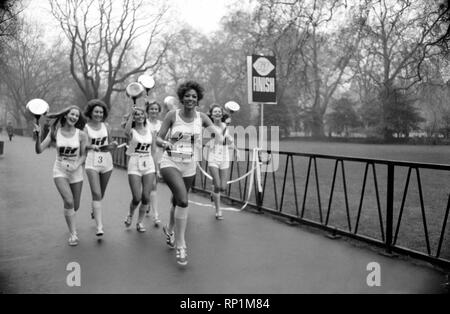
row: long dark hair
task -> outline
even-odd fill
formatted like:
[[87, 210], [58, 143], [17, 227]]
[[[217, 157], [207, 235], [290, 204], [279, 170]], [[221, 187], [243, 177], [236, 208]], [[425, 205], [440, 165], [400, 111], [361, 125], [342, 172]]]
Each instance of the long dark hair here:
[[78, 110], [79, 114], [79, 118], [75, 126], [78, 129], [83, 130], [86, 124], [86, 120], [81, 110], [78, 106], [74, 105], [72, 105], [58, 112], [54, 113], [50, 113], [46, 115], [48, 119], [54, 119], [50, 129], [51, 131], [51, 137], [52, 141], [56, 141], [56, 133], [58, 128], [58, 124], [62, 127], [66, 124], [66, 120], [65, 116], [73, 109]]

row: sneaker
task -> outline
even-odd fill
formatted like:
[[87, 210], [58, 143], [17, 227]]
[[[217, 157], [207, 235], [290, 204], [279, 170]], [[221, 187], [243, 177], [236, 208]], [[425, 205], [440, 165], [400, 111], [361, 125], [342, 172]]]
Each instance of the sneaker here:
[[216, 219], [219, 220], [223, 220], [224, 218], [221, 212], [220, 213], [216, 213], [215, 216]]
[[154, 216], [153, 218], [153, 222], [155, 227], [159, 227], [159, 226], [161, 222], [161, 221], [158, 216]]
[[168, 248], [174, 249], [175, 247], [175, 241], [174, 232], [170, 233], [168, 231], [168, 226], [166, 225], [162, 227], [163, 231], [163, 232], [166, 237], [166, 244], [170, 247]]
[[103, 227], [98, 227], [97, 229], [96, 236], [100, 236], [99, 237], [104, 235]]
[[142, 233], [145, 232], [146, 232], [146, 230], [145, 226], [141, 223], [137, 223], [136, 226], [137, 231]]
[[188, 265], [187, 256], [186, 248], [177, 248], [176, 251], [176, 255], [177, 263], [182, 266]]
[[78, 245], [78, 240], [79, 240], [77, 236], [75, 234], [71, 234], [71, 235], [68, 240], [68, 242], [70, 246], [74, 246]]
[[131, 226], [132, 222], [132, 216], [128, 215], [126, 218], [126, 221], [125, 219], [124, 223], [127, 228]]

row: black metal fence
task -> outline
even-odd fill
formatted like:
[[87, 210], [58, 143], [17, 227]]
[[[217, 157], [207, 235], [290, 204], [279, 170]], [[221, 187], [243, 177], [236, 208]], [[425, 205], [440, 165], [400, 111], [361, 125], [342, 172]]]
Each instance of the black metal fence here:
[[[335, 235], [342, 235], [384, 248], [388, 254], [396, 253], [405, 254], [445, 268], [450, 268], [450, 231], [447, 225], [450, 208], [450, 165], [433, 164], [325, 155], [318, 154], [266, 151], [272, 161], [262, 165], [262, 193], [258, 193], [257, 186], [253, 185], [252, 197], [247, 201], [250, 176], [229, 186], [224, 198], [242, 204], [249, 200], [249, 205], [256, 209], [287, 218], [290, 221], [305, 224], [328, 231]], [[253, 151], [245, 148], [245, 161], [232, 161], [229, 173], [229, 180], [238, 178], [250, 170]], [[193, 190], [207, 193], [211, 192], [211, 182], [198, 170]], [[123, 149], [112, 153], [115, 166], [126, 167], [127, 158]], [[201, 161], [202, 169], [207, 169], [207, 161]], [[116, 137], [119, 144], [126, 140], [121, 137]], [[276, 169], [274, 160], [280, 160]]]

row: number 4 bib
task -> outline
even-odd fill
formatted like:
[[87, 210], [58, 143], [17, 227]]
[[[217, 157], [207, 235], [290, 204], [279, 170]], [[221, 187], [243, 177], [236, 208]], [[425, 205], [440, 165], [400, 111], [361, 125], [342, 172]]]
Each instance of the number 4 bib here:
[[138, 163], [138, 169], [141, 171], [145, 171], [149, 170], [151, 165], [151, 161], [150, 156], [139, 156]]

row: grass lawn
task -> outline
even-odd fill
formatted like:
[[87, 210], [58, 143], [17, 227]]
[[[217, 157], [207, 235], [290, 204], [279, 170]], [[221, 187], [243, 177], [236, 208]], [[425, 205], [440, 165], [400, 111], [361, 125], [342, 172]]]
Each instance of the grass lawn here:
[[[356, 224], [361, 197], [365, 167], [365, 163], [351, 162], [344, 162], [349, 211], [350, 227], [347, 216], [342, 170], [339, 164], [331, 206], [329, 205], [335, 160], [317, 159], [317, 169], [319, 182], [320, 202], [322, 213], [323, 224], [330, 209], [328, 225], [355, 232]], [[450, 164], [450, 146], [374, 145], [339, 143], [283, 141], [280, 145], [280, 151], [284, 151], [369, 158], [428, 163]], [[286, 155], [280, 155], [279, 167], [274, 174], [268, 173], [263, 205], [291, 215], [302, 215], [309, 158], [305, 157], [293, 156], [294, 165], [295, 179], [289, 164], [283, 203], [281, 207], [281, 199], [286, 161]], [[450, 172], [434, 170], [419, 169], [424, 205], [424, 211], [429, 237], [431, 254], [436, 255], [450, 189]], [[382, 240], [381, 224], [386, 229], [386, 201], [387, 169], [385, 165], [375, 165], [382, 221], [380, 222], [372, 167], [369, 167], [361, 214], [357, 232], [359, 234]], [[427, 253], [427, 248], [416, 173], [413, 169], [411, 177], [402, 219], [398, 234], [397, 245]], [[304, 210], [304, 217], [319, 222], [321, 221], [314, 171], [312, 166]], [[394, 232], [396, 231], [408, 171], [408, 167], [395, 167]], [[450, 226], [447, 226], [441, 251], [441, 257], [450, 260]], [[231, 189], [231, 197], [240, 198], [239, 184], [235, 183]], [[245, 173], [246, 167], [245, 162], [239, 162], [240, 174]], [[234, 165], [233, 178], [237, 178], [237, 164]], [[244, 189], [244, 181], [240, 186]], [[211, 188], [208, 181], [207, 189]], [[255, 202], [254, 195], [251, 200]]]

